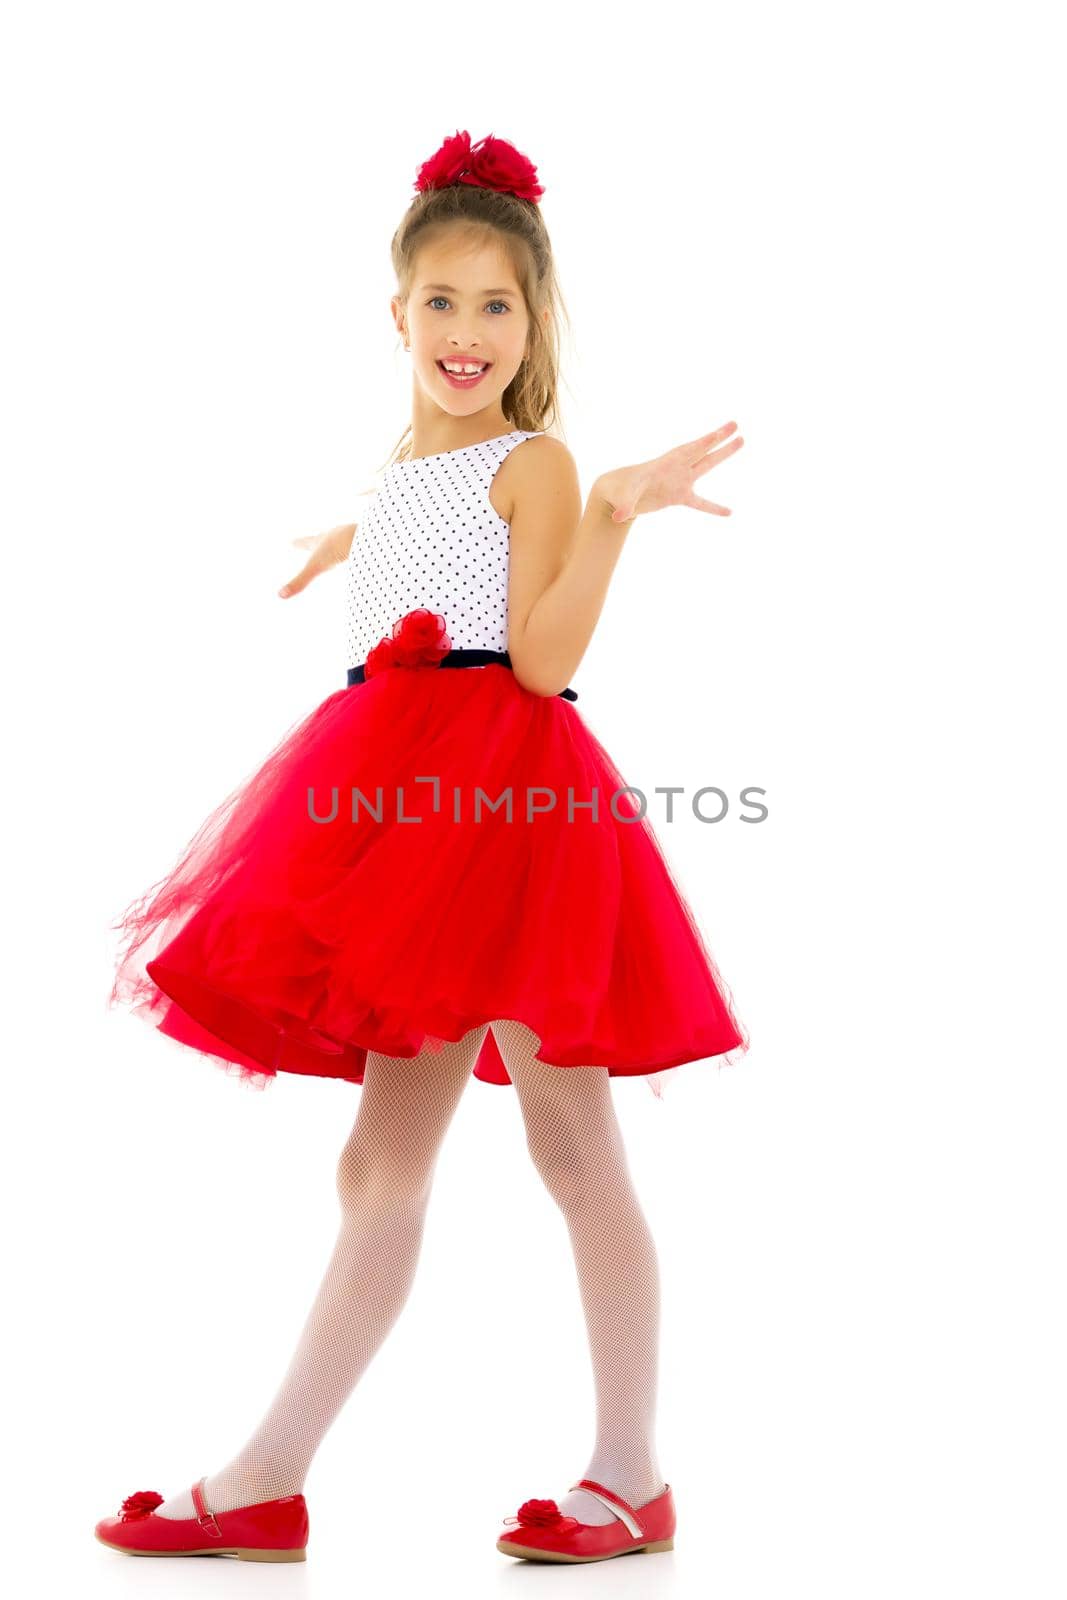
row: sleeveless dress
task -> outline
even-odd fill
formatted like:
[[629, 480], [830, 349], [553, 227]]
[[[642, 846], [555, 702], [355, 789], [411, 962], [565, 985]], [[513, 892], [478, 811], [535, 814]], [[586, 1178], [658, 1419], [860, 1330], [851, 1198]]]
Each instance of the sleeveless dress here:
[[[535, 431], [516, 430], [473, 446], [390, 464], [357, 529], [346, 566], [347, 684], [328, 694], [204, 822], [171, 871], [110, 925], [122, 933], [109, 1005], [123, 1004], [170, 1038], [261, 1089], [283, 1072], [362, 1083], [368, 1049], [408, 1058], [496, 1019], [520, 1020], [538, 1035], [538, 1060], [561, 1068], [602, 1064], [615, 1076], [650, 1075], [686, 1062], [746, 1052], [749, 1039], [689, 906], [621, 773], [578, 712], [574, 689], [543, 697], [519, 685], [507, 654], [509, 531], [488, 496], [498, 466]], [[485, 1083], [511, 1083], [490, 1027], [473, 1071]]]

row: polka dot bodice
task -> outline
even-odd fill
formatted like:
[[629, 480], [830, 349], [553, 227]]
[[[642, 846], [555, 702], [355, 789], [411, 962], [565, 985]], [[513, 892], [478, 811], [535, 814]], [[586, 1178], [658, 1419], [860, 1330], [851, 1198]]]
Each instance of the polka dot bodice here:
[[474, 445], [390, 464], [358, 524], [346, 566], [347, 666], [363, 664], [370, 650], [392, 631], [394, 623], [417, 606], [444, 615], [451, 646], [506, 650], [510, 525], [497, 515], [488, 496], [497, 469], [514, 447], [537, 432], [517, 430]]

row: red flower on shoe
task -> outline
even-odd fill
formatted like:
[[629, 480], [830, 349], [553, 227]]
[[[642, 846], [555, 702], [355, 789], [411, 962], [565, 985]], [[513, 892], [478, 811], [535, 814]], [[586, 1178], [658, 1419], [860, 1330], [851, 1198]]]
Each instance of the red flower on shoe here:
[[520, 1525], [529, 1527], [552, 1528], [559, 1532], [567, 1532], [579, 1526], [577, 1519], [562, 1514], [556, 1502], [551, 1499], [534, 1499], [526, 1500], [519, 1508], [517, 1519]]
[[389, 668], [436, 668], [451, 649], [445, 618], [425, 608], [415, 608], [395, 623], [390, 635], [383, 638], [368, 654], [365, 664], [365, 677], [369, 678]]
[[148, 1516], [153, 1510], [164, 1502], [164, 1497], [156, 1491], [139, 1491], [129, 1496], [123, 1501], [120, 1512], [120, 1518], [124, 1521], [137, 1520]]

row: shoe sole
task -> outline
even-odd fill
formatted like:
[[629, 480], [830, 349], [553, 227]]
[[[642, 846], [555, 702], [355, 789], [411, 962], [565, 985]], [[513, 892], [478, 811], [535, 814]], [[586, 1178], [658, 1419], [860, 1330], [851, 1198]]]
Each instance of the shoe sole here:
[[504, 1554], [528, 1560], [563, 1563], [584, 1563], [616, 1558], [620, 1556], [639, 1553], [652, 1553], [674, 1549], [674, 1538], [667, 1539], [621, 1551], [605, 1553], [604, 1555], [582, 1556], [521, 1546], [504, 1540], [498, 1541], [496, 1548]]
[[185, 1550], [140, 1550], [114, 1544], [97, 1533], [96, 1538], [109, 1548], [128, 1555], [141, 1556], [234, 1556], [238, 1559], [259, 1562], [282, 1563], [306, 1561], [305, 1549], [266, 1549], [239, 1547], [215, 1547]]

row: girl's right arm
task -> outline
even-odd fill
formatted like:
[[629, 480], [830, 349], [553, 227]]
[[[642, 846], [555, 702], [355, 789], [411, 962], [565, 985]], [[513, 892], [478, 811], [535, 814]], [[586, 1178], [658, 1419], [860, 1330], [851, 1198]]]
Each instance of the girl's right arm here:
[[358, 525], [357, 523], [339, 525], [325, 534], [303, 536], [293, 539], [292, 543], [303, 548], [310, 548], [312, 553], [302, 570], [278, 591], [280, 597], [286, 598], [301, 591], [318, 574], [347, 560]]

